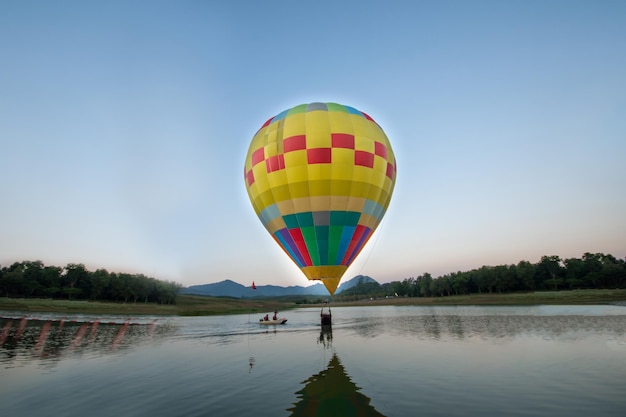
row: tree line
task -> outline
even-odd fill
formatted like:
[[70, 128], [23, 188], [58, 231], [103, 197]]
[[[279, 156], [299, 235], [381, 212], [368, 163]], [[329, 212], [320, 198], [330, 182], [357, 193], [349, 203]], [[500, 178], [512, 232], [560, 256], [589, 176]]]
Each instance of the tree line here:
[[357, 296], [385, 296], [434, 297], [488, 293], [502, 293], [557, 290], [584, 289], [609, 289], [626, 288], [626, 259], [621, 259], [601, 253], [586, 253], [580, 258], [572, 258], [562, 259], [558, 256], [543, 256], [537, 264], [523, 260], [516, 264], [492, 266], [484, 266], [468, 271], [451, 273], [435, 278], [428, 273], [398, 281], [382, 284], [367, 282], [357, 285], [338, 297], [348, 299]]
[[41, 261], [14, 262], [11, 266], [0, 267], [0, 294], [9, 297], [58, 298], [105, 301], [142, 302], [152, 302], [162, 304], [175, 304], [178, 291], [182, 286], [178, 283], [159, 280], [140, 274], [119, 273], [109, 272], [105, 269], [98, 269], [92, 272], [86, 269], [84, 264], [69, 263], [65, 267], [53, 266], [47, 266]]

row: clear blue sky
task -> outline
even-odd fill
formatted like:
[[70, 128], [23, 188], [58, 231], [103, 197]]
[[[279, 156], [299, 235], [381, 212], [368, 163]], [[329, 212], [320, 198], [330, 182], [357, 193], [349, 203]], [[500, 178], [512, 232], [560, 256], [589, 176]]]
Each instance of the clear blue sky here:
[[1, 1], [0, 5], [0, 264], [39, 259], [48, 265], [85, 264], [89, 270], [140, 273], [189, 286], [231, 279], [243, 284], [308, 285], [308, 281], [268, 235], [254, 213], [244, 188], [243, 163], [251, 137], [268, 118], [299, 103], [330, 101], [353, 106], [371, 115], [386, 131], [398, 160], [396, 189], [384, 221], [343, 279], [364, 273], [384, 283], [430, 272], [434, 276], [477, 267], [539, 260], [542, 255], [581, 257], [584, 252], [601, 252], [626, 257], [626, 2], [620, 1], [128, 1]]

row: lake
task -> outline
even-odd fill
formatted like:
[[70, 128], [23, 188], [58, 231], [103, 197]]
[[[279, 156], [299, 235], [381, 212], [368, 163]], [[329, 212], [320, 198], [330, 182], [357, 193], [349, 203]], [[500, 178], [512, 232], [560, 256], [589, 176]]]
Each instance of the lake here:
[[289, 320], [284, 326], [260, 326], [259, 315], [238, 315], [205, 317], [106, 317], [42, 314], [24, 317], [22, 313], [0, 312], [0, 415], [4, 417], [71, 416], [255, 416], [552, 416], [573, 417], [626, 416], [626, 306], [434, 307], [411, 306], [333, 307], [333, 328], [320, 328], [319, 309], [303, 308], [279, 313]]

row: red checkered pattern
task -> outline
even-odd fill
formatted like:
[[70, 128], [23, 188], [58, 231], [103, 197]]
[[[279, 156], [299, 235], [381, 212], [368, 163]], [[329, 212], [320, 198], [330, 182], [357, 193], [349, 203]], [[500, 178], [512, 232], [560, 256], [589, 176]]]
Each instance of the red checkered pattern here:
[[[332, 163], [332, 148], [336, 148], [351, 149], [355, 150], [354, 158], [355, 165], [373, 168], [374, 164], [374, 160], [376, 156], [384, 158], [386, 160], [388, 156], [387, 148], [382, 142], [375, 142], [375, 149], [374, 153], [355, 149], [355, 140], [354, 135], [343, 133], [333, 133], [331, 136], [331, 148], [306, 148], [306, 135], [300, 135], [294, 136], [283, 139], [283, 153], [265, 158], [264, 149], [260, 148], [253, 152], [251, 156], [252, 167], [264, 161], [266, 165], [266, 169], [268, 173], [274, 172], [285, 168], [284, 153], [306, 149], [307, 152], [307, 161], [309, 164]], [[391, 162], [387, 161], [386, 176], [393, 180], [396, 172], [395, 161]], [[248, 186], [252, 185], [255, 179], [251, 168], [249, 171], [244, 173]], [[371, 120], [369, 116], [365, 116]]]

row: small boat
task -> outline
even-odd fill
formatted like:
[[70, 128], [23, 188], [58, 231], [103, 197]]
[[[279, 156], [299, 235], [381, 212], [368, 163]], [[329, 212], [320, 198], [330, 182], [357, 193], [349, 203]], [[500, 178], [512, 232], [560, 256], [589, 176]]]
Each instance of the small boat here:
[[262, 325], [275, 325], [284, 324], [287, 322], [287, 318], [278, 318], [275, 320], [268, 320], [260, 319], [259, 322]]

